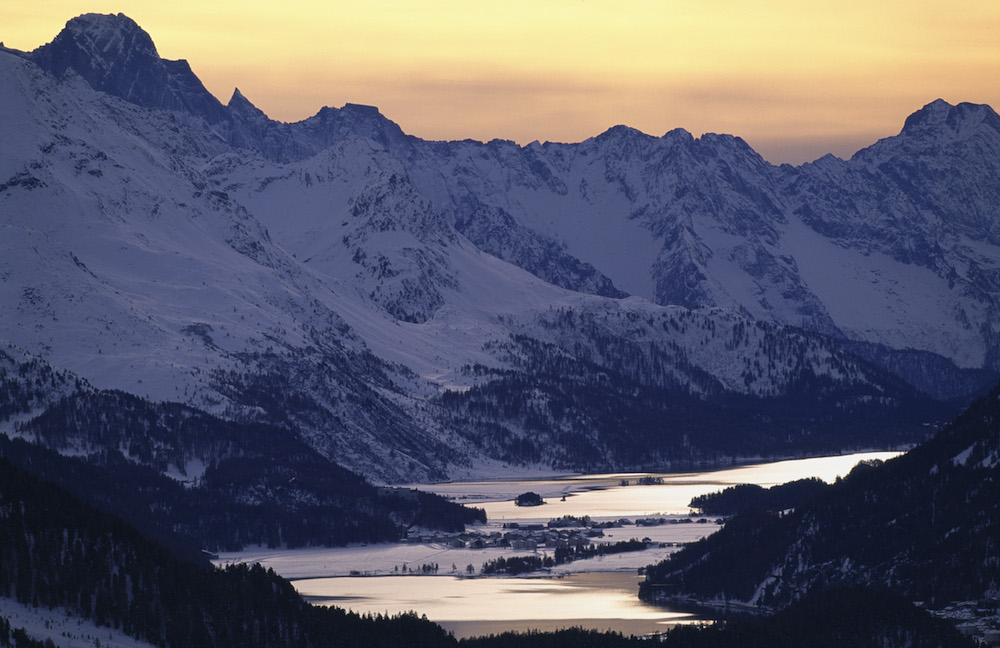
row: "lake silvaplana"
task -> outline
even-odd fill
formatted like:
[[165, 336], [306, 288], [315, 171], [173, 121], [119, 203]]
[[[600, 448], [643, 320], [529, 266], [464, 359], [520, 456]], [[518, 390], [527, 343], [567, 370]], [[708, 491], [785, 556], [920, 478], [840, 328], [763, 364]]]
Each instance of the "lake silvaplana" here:
[[[765, 487], [807, 477], [818, 477], [828, 482], [847, 474], [859, 461], [892, 458], [896, 452], [879, 452], [764, 463], [700, 472], [573, 475], [545, 478], [412, 485], [486, 510], [489, 523], [468, 529], [480, 537], [508, 531], [511, 525], [543, 525], [554, 518], [588, 516], [596, 522], [626, 520], [621, 526], [607, 529], [595, 543], [648, 538], [649, 549], [570, 562], [526, 577], [479, 577], [482, 564], [502, 556], [552, 555], [554, 549], [544, 546], [516, 551], [508, 547], [456, 547], [456, 540], [430, 535], [404, 543], [293, 550], [253, 549], [220, 555], [219, 563], [258, 562], [291, 580], [300, 593], [316, 604], [334, 605], [365, 614], [418, 612], [462, 637], [527, 629], [549, 630], [575, 626], [640, 635], [664, 631], [673, 624], [703, 620], [691, 613], [642, 603], [637, 597], [640, 567], [660, 561], [685, 543], [694, 541], [719, 529], [714, 518], [691, 518], [688, 505], [693, 497], [747, 482]], [[528, 490], [540, 494], [547, 503], [536, 507], [516, 507], [512, 499]], [[665, 524], [635, 525], [646, 518], [664, 519]]]

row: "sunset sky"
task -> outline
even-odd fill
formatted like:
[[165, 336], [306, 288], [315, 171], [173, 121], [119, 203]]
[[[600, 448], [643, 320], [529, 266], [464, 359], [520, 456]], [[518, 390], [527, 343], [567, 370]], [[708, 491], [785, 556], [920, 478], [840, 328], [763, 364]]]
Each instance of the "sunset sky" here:
[[655, 136], [679, 126], [694, 133], [717, 132], [740, 135], [770, 161], [799, 163], [831, 152], [844, 158], [881, 137], [897, 134], [906, 116], [935, 98], [1000, 105], [1000, 1], [909, 1], [695, 0], [404, 0], [255, 2], [251, 0], [89, 0], [0, 1], [0, 42], [27, 51], [52, 40], [68, 19], [85, 12], [126, 13], [150, 33], [162, 57], [187, 60], [208, 88], [225, 103], [235, 87], [272, 118], [287, 121], [305, 119], [326, 105], [339, 107], [348, 102], [375, 105], [406, 132], [427, 139], [512, 139], [522, 144], [535, 140], [577, 142], [617, 124], [626, 124]]

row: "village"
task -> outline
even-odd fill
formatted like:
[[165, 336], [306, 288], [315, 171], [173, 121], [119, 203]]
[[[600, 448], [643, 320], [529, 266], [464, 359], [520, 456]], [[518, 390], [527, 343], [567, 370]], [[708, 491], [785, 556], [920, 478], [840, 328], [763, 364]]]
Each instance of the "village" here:
[[[524, 523], [512, 522], [503, 524], [501, 530], [481, 531], [467, 531], [459, 533], [434, 532], [412, 529], [406, 539], [407, 543], [444, 545], [457, 549], [509, 548], [515, 551], [527, 551], [567, 549], [577, 550], [592, 544], [599, 544], [607, 529], [632, 527], [640, 528], [682, 524], [722, 524], [724, 520], [685, 516], [638, 518], [634, 520], [623, 518], [611, 521], [594, 521], [588, 516], [564, 516], [550, 520], [546, 523]], [[649, 537], [644, 537], [639, 541], [648, 546], [652, 541]], [[675, 546], [680, 543], [659, 543], [660, 546]]]

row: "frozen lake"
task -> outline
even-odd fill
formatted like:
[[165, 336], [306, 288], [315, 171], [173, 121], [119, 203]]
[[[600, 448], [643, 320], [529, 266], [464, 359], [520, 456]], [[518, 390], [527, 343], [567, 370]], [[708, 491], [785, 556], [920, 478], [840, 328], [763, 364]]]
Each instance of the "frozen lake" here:
[[[622, 473], [560, 476], [549, 479], [505, 480], [413, 485], [417, 488], [441, 494], [462, 503], [485, 508], [490, 522], [546, 520], [567, 515], [589, 515], [593, 518], [635, 517], [662, 514], [687, 514], [690, 510], [688, 504], [695, 496], [723, 489], [731, 485], [749, 483], [766, 487], [808, 477], [815, 477], [831, 482], [838, 476], [846, 475], [859, 461], [874, 459], [884, 460], [896, 456], [898, 452], [873, 452], [745, 465], [732, 468], [688, 473]], [[545, 498], [546, 504], [540, 507], [518, 507], [513, 504], [514, 497], [525, 491], [537, 492]], [[662, 484], [642, 486], [635, 483], [646, 476], [661, 480]], [[629, 481], [629, 486], [620, 486], [622, 480]]]
[[447, 576], [396, 576], [356, 578], [345, 584], [343, 578], [303, 580], [295, 583], [296, 588], [313, 603], [333, 605], [371, 613], [416, 610], [460, 637], [476, 636], [507, 631], [552, 630], [575, 626], [618, 631], [624, 634], [649, 634], [663, 631], [675, 623], [701, 620], [694, 615], [642, 603], [636, 595], [641, 577], [632, 572], [581, 572], [556, 577], [462, 578]]
[[[596, 521], [658, 517], [674, 523], [650, 527], [629, 525], [608, 529], [598, 542], [650, 538], [650, 549], [577, 561], [553, 568], [547, 575], [528, 577], [467, 577], [470, 564], [476, 574], [484, 562], [503, 556], [552, 553], [552, 549], [543, 546], [534, 551], [514, 551], [509, 548], [456, 548], [441, 542], [389, 544], [287, 551], [260, 549], [220, 555], [220, 562], [259, 562], [292, 580], [297, 589], [315, 603], [335, 605], [363, 613], [395, 613], [413, 610], [441, 624], [460, 637], [534, 628], [543, 630], [577, 626], [641, 635], [664, 630], [672, 624], [700, 620], [681, 611], [643, 604], [637, 599], [638, 568], [660, 561], [677, 549], [676, 544], [694, 541], [718, 529], [713, 520], [691, 521], [688, 505], [692, 497], [743, 482], [768, 486], [811, 476], [829, 481], [846, 474], [861, 460], [892, 458], [897, 452], [878, 452], [757, 464], [701, 472], [574, 475], [546, 478], [412, 485], [487, 510], [488, 523], [469, 529], [485, 534], [504, 531], [503, 524], [537, 524], [566, 515], [587, 516]], [[536, 507], [516, 507], [512, 499], [527, 490], [541, 494], [547, 503]], [[409, 569], [433, 563], [440, 567], [436, 575], [400, 575]], [[652, 477], [658, 484], [638, 485], [641, 477]], [[368, 576], [349, 576], [354, 571]]]

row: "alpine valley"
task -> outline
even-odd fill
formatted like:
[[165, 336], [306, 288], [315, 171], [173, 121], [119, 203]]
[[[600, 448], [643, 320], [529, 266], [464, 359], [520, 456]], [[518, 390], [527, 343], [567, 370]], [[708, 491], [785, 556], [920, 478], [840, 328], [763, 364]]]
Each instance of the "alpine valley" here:
[[[158, 646], [464, 646], [651, 645], [648, 640], [577, 630], [461, 641], [417, 615], [365, 617], [307, 604], [287, 582], [257, 566], [212, 569], [203, 553], [254, 545], [289, 548], [398, 540], [411, 528], [460, 529], [486, 514], [398, 484], [437, 480], [584, 471], [657, 470], [864, 449], [917, 448], [883, 465], [864, 464], [836, 484], [798, 483], [767, 491], [742, 486], [693, 503], [732, 518], [721, 531], [648, 568], [641, 595], [776, 612], [772, 617], [667, 632], [664, 646], [972, 646], [954, 627], [911, 605], [918, 600], [933, 611], [962, 602], [971, 615], [997, 618], [997, 488], [1000, 357], [1000, 117], [989, 106], [934, 101], [905, 119], [901, 131], [843, 160], [830, 156], [797, 167], [770, 165], [738, 137], [673, 130], [657, 138], [620, 125], [581, 143], [433, 142], [409, 136], [372, 106], [326, 108], [298, 124], [273, 121], [236, 90], [226, 106], [208, 92], [185, 61], [162, 60], [148, 34], [124, 14], [72, 18], [53, 41], [30, 52], [0, 49], [0, 604], [67, 613]], [[0, 609], [0, 646], [45, 646], [11, 623]]]
[[[207, 91], [185, 62], [160, 59], [150, 36], [124, 14], [75, 17], [53, 41], [31, 52], [0, 49], [0, 334], [1, 428], [19, 454], [46, 450], [107, 466], [128, 464], [187, 487], [210, 485], [234, 502], [280, 501], [331, 507], [330, 484], [400, 483], [523, 471], [645, 469], [912, 444], [991, 386], [1000, 374], [1000, 120], [989, 106], [934, 101], [906, 119], [901, 132], [843, 160], [830, 156], [798, 167], [770, 165], [738, 137], [673, 130], [657, 138], [620, 125], [582, 143], [428, 142], [408, 135], [374, 108], [349, 104], [294, 124], [272, 121], [237, 90], [225, 106]], [[379, 497], [407, 498], [375, 488], [362, 494], [374, 511]]]

